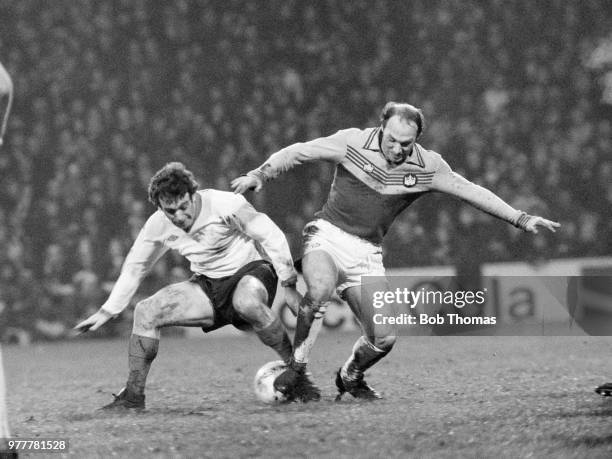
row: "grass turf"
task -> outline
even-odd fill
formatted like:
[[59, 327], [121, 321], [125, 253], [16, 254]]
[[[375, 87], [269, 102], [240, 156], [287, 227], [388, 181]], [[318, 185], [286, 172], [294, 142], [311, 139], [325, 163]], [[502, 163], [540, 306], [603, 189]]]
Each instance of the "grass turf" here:
[[592, 392], [596, 385], [612, 379], [612, 339], [597, 337], [401, 337], [392, 353], [367, 374], [366, 380], [384, 395], [384, 400], [366, 404], [346, 396], [342, 402], [334, 403], [333, 374], [347, 356], [357, 335], [342, 333], [320, 335], [311, 358], [311, 370], [324, 395], [319, 403], [268, 406], [258, 403], [252, 392], [252, 379], [259, 365], [278, 358], [252, 335], [195, 339], [163, 338], [147, 385], [147, 409], [142, 413], [115, 414], [97, 411], [125, 382], [127, 371], [127, 340], [80, 340], [23, 347], [5, 346], [3, 350], [9, 396], [8, 409], [14, 435], [23, 438], [68, 438], [72, 457], [530, 457], [612, 457], [612, 397], [603, 398]]

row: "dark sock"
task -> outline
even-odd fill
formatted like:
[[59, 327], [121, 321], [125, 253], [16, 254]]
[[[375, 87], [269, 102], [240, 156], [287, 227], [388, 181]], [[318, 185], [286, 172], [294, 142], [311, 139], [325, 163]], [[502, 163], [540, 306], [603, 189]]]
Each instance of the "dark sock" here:
[[259, 329], [255, 328], [255, 331], [259, 338], [265, 345], [270, 347], [278, 353], [283, 360], [287, 363], [290, 361], [292, 354], [292, 344], [283, 325], [277, 316], [272, 323], [263, 329]]
[[296, 329], [295, 332], [294, 341], [295, 347], [299, 346], [307, 337], [314, 318], [314, 308], [312, 300], [306, 294], [301, 301], [298, 308]]
[[128, 359], [129, 373], [128, 380], [126, 386], [128, 396], [134, 396], [139, 397], [143, 396], [146, 383], [147, 376], [152, 362], [155, 358], [157, 354], [159, 345], [159, 339], [146, 337], [134, 334], [131, 334], [129, 342], [129, 355]]
[[346, 361], [341, 370], [342, 377], [348, 380], [355, 380], [362, 377], [363, 373], [390, 352], [391, 348], [384, 350], [378, 348], [371, 343], [363, 336], [361, 336], [354, 345], [351, 357]]

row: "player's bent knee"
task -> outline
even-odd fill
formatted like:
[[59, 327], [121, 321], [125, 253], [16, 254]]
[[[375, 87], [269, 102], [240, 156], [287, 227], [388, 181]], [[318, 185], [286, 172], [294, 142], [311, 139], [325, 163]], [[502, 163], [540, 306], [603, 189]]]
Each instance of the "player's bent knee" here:
[[233, 306], [235, 311], [242, 317], [254, 325], [265, 326], [274, 319], [274, 317], [267, 305], [268, 299], [268, 295], [267, 291], [261, 282], [257, 279], [251, 276], [244, 276], [240, 281], [234, 293], [233, 300]]
[[148, 298], [138, 302], [135, 307], [133, 315], [134, 329], [139, 329], [150, 330], [156, 328], [156, 319], [157, 315], [154, 309], [154, 305], [156, 304], [155, 300]]
[[244, 310], [246, 312], [262, 305], [266, 305], [268, 301], [268, 293], [265, 287], [260, 280], [252, 276], [244, 276], [239, 282], [233, 294], [233, 305], [236, 310]]
[[377, 348], [382, 351], [389, 352], [393, 347], [396, 341], [396, 336], [392, 335], [388, 335], [386, 336], [382, 336], [376, 337], [372, 340], [372, 344]]
[[308, 291], [308, 295], [313, 302], [318, 303], [322, 303], [328, 301], [332, 296], [336, 287], [334, 279], [324, 275], [315, 274], [310, 276], [306, 281]]

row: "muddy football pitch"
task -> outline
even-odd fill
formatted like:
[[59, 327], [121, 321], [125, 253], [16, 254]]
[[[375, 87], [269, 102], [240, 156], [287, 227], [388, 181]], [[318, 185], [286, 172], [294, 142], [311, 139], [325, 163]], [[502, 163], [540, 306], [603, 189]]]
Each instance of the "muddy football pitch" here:
[[577, 336], [565, 337], [401, 337], [392, 353], [367, 374], [367, 381], [385, 396], [378, 402], [361, 402], [346, 396], [341, 402], [335, 402], [334, 373], [348, 355], [357, 334], [343, 332], [320, 335], [311, 358], [311, 372], [324, 393], [321, 402], [270, 406], [259, 403], [252, 392], [252, 376], [263, 363], [277, 358], [250, 333], [233, 337], [163, 338], [149, 377], [145, 412], [120, 414], [98, 411], [124, 383], [127, 370], [127, 339], [113, 340], [83, 339], [54, 343], [39, 343], [22, 347], [6, 345], [3, 349], [8, 390], [8, 412], [15, 437], [27, 439], [68, 439], [68, 453], [22, 453], [22, 457], [284, 457], [573, 457], [612, 457], [612, 397], [602, 398], [592, 391], [600, 383], [612, 380], [612, 338]]

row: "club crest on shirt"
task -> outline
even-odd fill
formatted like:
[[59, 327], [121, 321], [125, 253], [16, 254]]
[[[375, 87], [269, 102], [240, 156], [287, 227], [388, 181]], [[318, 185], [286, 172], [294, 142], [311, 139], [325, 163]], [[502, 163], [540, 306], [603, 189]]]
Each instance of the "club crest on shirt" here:
[[363, 169], [366, 173], [370, 173], [374, 171], [374, 167], [371, 163], [367, 163], [363, 165]]
[[405, 187], [411, 187], [415, 186], [418, 182], [417, 176], [413, 173], [409, 173], [405, 175], [403, 179], [403, 183]]

